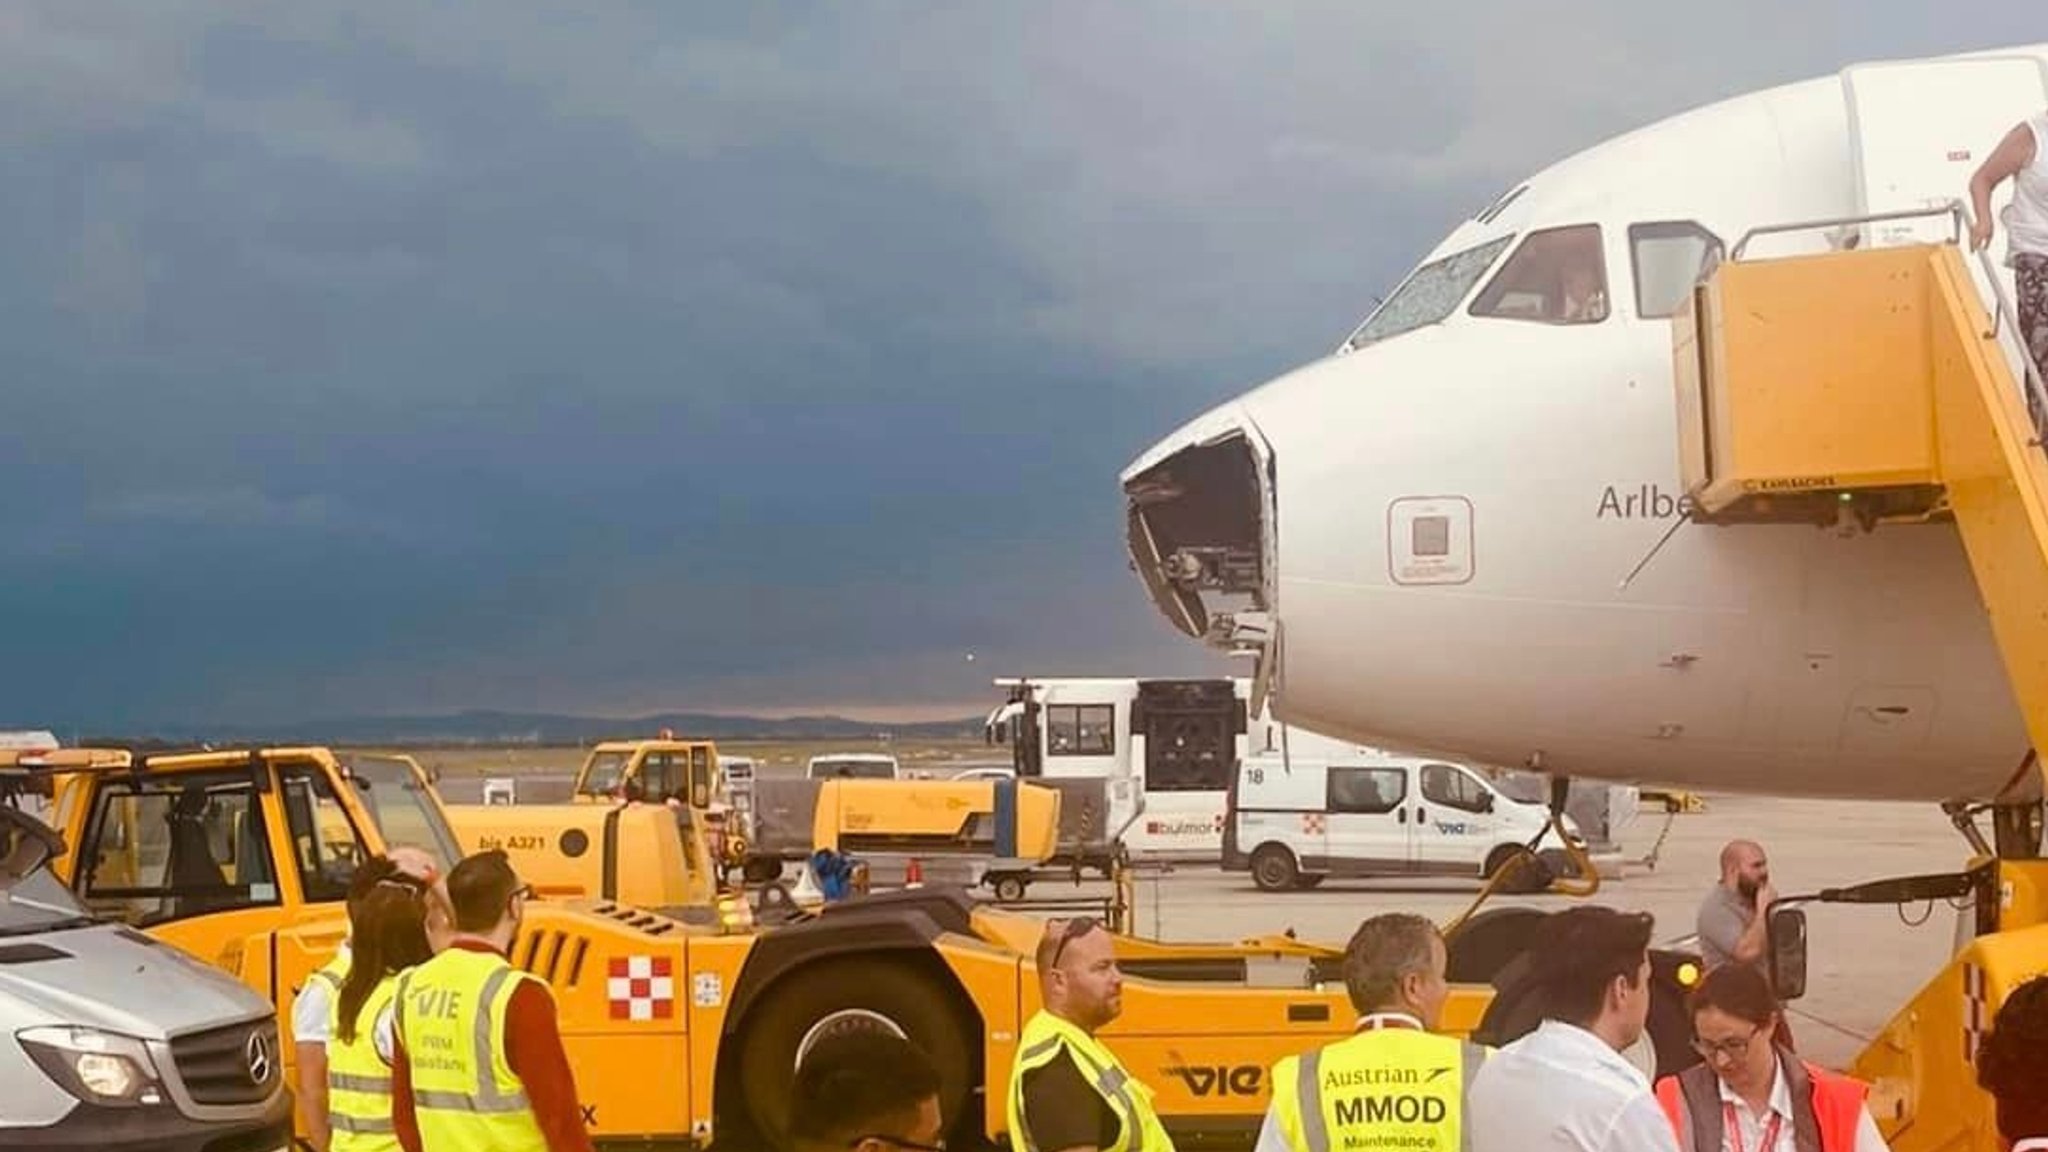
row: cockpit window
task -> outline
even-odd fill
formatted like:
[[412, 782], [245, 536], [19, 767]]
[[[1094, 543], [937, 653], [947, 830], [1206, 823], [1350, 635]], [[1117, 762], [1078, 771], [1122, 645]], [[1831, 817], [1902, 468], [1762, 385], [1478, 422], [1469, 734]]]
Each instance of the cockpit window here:
[[1631, 257], [1634, 268], [1637, 313], [1641, 318], [1667, 318], [1677, 313], [1698, 281], [1717, 267], [1722, 257], [1722, 243], [1717, 236], [1693, 221], [1639, 223], [1629, 227]]
[[1453, 311], [1513, 237], [1507, 236], [1461, 251], [1418, 268], [1387, 301], [1381, 304], [1352, 336], [1345, 347], [1353, 349], [1441, 321]]
[[1471, 315], [1564, 324], [1598, 323], [1607, 317], [1609, 308], [1601, 234], [1598, 225], [1582, 225], [1531, 232], [1469, 308]]

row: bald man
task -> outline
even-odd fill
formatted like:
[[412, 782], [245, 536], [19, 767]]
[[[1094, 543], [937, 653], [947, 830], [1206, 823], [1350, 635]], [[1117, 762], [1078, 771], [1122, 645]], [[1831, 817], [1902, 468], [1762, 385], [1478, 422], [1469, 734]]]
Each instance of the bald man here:
[[1697, 913], [1697, 930], [1703, 961], [1709, 969], [1728, 963], [1765, 965], [1767, 919], [1763, 914], [1777, 895], [1771, 885], [1767, 859], [1761, 846], [1750, 840], [1732, 840], [1721, 850], [1719, 882], [1704, 899]]

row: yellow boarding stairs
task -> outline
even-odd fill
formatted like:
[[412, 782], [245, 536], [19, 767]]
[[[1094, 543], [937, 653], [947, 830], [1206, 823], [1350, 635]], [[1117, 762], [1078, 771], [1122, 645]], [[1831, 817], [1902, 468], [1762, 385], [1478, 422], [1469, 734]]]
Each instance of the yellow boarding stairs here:
[[[1965, 252], [1966, 214], [1959, 202], [1946, 207], [1759, 229], [1744, 237], [1673, 322], [1683, 478], [1695, 523], [1726, 525], [1813, 523], [1876, 531], [1888, 524], [1951, 521], [1960, 538], [2035, 749], [2048, 748], [2048, 458], [2033, 411], [2048, 411], [2040, 376], [2027, 356], [2002, 284], [1987, 254]], [[1991, 859], [1973, 828], [1972, 886], [1955, 895], [1976, 895], [1975, 934], [1858, 1057], [1850, 1071], [1874, 1084], [1871, 1107], [1894, 1152], [1999, 1148], [1989, 1097], [1975, 1086], [1974, 1047], [2006, 994], [2048, 965], [2048, 865], [2037, 859]], [[1943, 215], [1953, 218], [1954, 240], [1745, 260], [1748, 242], [1761, 234]], [[1908, 881], [1891, 881], [1889, 892], [1831, 898], [1878, 902], [1930, 899]], [[1972, 273], [1972, 259], [1989, 287], [1991, 308]]]

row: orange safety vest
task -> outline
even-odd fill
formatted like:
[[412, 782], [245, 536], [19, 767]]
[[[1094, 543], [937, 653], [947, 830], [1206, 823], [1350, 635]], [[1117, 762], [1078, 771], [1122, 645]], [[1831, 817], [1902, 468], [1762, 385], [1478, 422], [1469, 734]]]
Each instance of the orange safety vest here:
[[[1793, 1129], [1797, 1152], [1854, 1152], [1856, 1136], [1869, 1088], [1863, 1082], [1818, 1068], [1780, 1050], [1778, 1056], [1793, 1104]], [[1715, 1073], [1705, 1064], [1698, 1064], [1675, 1076], [1667, 1076], [1655, 1084], [1656, 1094], [1684, 1152], [1720, 1152], [1724, 1142], [1724, 1112]], [[1752, 1152], [1774, 1152], [1766, 1147]]]

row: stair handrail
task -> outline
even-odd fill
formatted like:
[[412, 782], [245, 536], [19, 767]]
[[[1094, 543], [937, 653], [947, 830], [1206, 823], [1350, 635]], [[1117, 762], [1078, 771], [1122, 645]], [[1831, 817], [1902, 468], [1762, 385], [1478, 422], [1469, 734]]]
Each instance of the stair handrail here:
[[1957, 242], [1966, 234], [1967, 217], [1961, 200], [1952, 200], [1939, 205], [1921, 208], [1813, 219], [1753, 227], [1741, 235], [1731, 252], [1730, 259], [1739, 262], [1751, 241], [1761, 236], [1862, 224], [1946, 216], [1951, 218], [1955, 228], [1955, 238]]
[[[2028, 406], [2029, 423], [2034, 433], [2030, 446], [2041, 447], [2044, 437], [2044, 421], [2048, 421], [2048, 388], [2044, 383], [2040, 368], [2019, 327], [2016, 307], [2007, 294], [1987, 247], [1973, 252], [1994, 297], [1991, 328], [1982, 334], [1984, 339], [2003, 344], [2003, 334], [2008, 330], [2014, 333]], [[1967, 209], [1956, 200], [1957, 211], [1968, 220]]]

